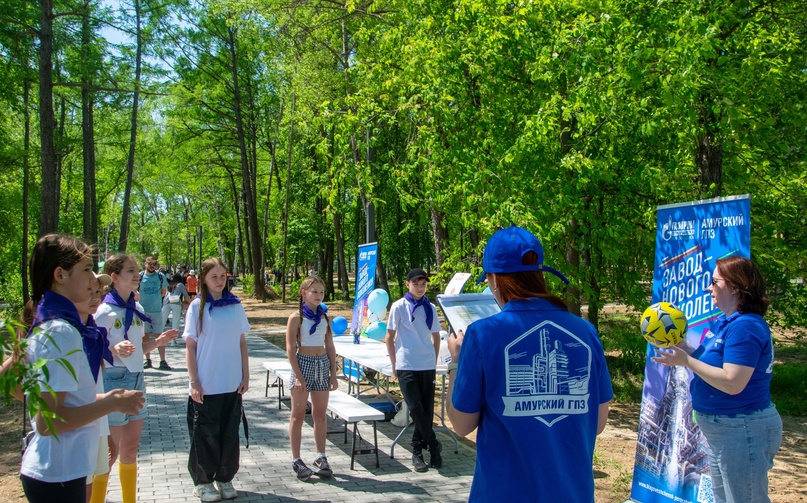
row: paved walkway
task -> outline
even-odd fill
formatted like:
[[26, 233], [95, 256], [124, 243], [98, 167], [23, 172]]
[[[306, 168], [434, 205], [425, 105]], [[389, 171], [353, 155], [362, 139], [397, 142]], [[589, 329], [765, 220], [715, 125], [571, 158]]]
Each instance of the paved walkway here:
[[[317, 502], [439, 502], [467, 501], [475, 459], [475, 450], [460, 443], [458, 455], [454, 453], [448, 435], [437, 433], [443, 444], [444, 467], [439, 470], [431, 469], [425, 473], [417, 473], [411, 470], [411, 452], [407, 441], [395, 448], [396, 459], [390, 459], [389, 453], [392, 441], [400, 430], [390, 423], [379, 423], [380, 468], [375, 468], [375, 456], [370, 454], [356, 455], [355, 471], [350, 470], [350, 435], [345, 445], [343, 433], [328, 434], [327, 454], [335, 476], [329, 480], [314, 476], [307, 482], [298, 481], [292, 472], [288, 436], [289, 411], [286, 405], [278, 411], [276, 389], [270, 389], [269, 397], [264, 397], [266, 373], [262, 366], [263, 360], [285, 358], [285, 352], [250, 332], [247, 336], [250, 357], [250, 388], [245, 397], [244, 404], [249, 422], [250, 448], [244, 448], [243, 428], [240, 469], [233, 482], [240, 495], [234, 502], [270, 501], [275, 502], [310, 501]], [[167, 346], [167, 358], [174, 371], [146, 370], [148, 417], [145, 422], [138, 458], [138, 502], [199, 502], [192, 494], [193, 486], [187, 467], [189, 444], [186, 419], [187, 397], [187, 375], [184, 363], [184, 344], [180, 339], [179, 346]], [[310, 466], [314, 452], [312, 421], [308, 415], [303, 430], [302, 456]], [[107, 502], [121, 502], [117, 465], [112, 467]], [[362, 422], [358, 429], [372, 439], [372, 426]], [[340, 385], [346, 392], [346, 384], [340, 380]], [[339, 423], [329, 424], [335, 430]]]

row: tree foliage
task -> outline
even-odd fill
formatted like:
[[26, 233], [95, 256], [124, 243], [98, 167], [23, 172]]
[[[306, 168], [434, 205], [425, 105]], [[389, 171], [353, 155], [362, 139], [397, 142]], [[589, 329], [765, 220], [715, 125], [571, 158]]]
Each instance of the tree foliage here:
[[[91, 37], [81, 40], [80, 2], [61, 0], [53, 3], [53, 68], [54, 146], [59, 163], [58, 205], [44, 208], [39, 204], [45, 165], [36, 133], [28, 155], [33, 167], [30, 219], [34, 228], [42, 211], [57, 211], [59, 231], [82, 235], [88, 189], [84, 187], [81, 86], [93, 92], [97, 234], [101, 258], [117, 248], [125, 206], [131, 214], [128, 249], [143, 254], [159, 254], [163, 263], [198, 265], [199, 256], [221, 256], [236, 274], [252, 273], [255, 295], [264, 291], [262, 267], [286, 268], [294, 276], [313, 266], [326, 278], [328, 294], [349, 294], [348, 274], [359, 243], [378, 240], [382, 258], [378, 281], [400, 280], [411, 266], [430, 268], [445, 283], [456, 270], [478, 272], [485, 239], [496, 229], [514, 222], [535, 231], [545, 243], [546, 260], [573, 279], [565, 293], [572, 305], [586, 304], [593, 323], [605, 302], [645, 305], [653, 260], [656, 205], [725, 195], [752, 194], [752, 253], [763, 268], [775, 297], [774, 318], [784, 324], [805, 324], [805, 291], [794, 279], [804, 276], [805, 137], [807, 78], [806, 11], [801, 1], [789, 0], [702, 3], [592, 0], [544, 1], [336, 1], [174, 0], [158, 3], [143, 1], [143, 70], [130, 201], [124, 202], [137, 55], [129, 3], [116, 12], [89, 1]], [[36, 73], [42, 15], [35, 4], [0, 0], [0, 49], [7, 85], [0, 92], [0, 178], [6, 197], [0, 207], [3, 299], [22, 299], [21, 284], [13, 275], [23, 258], [23, 224], [17, 211], [23, 199], [24, 113], [28, 109], [34, 131], [42, 131], [36, 113], [45, 102], [33, 92], [30, 105], [23, 105], [24, 82], [40, 84]]]

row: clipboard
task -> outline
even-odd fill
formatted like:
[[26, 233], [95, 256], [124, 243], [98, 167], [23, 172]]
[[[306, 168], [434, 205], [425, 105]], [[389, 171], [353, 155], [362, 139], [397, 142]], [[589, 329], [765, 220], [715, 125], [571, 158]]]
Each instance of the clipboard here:
[[488, 293], [473, 293], [469, 294], [458, 294], [452, 295], [438, 294], [436, 298], [438, 304], [442, 310], [449, 328], [455, 333], [461, 330], [465, 332], [470, 324], [475, 321], [498, 313], [502, 310], [497, 303], [493, 295]]

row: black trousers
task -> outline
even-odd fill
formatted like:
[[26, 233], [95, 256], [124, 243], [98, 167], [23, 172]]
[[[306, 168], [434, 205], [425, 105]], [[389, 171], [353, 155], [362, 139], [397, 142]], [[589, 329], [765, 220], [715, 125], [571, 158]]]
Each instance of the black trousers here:
[[47, 503], [60, 502], [85, 503], [86, 499], [86, 477], [79, 478], [64, 482], [57, 482], [53, 483], [45, 482], [20, 474], [21, 481], [25, 496], [30, 503]]
[[215, 482], [231, 482], [239, 468], [240, 451], [239, 426], [241, 415], [242, 396], [236, 392], [203, 396], [204, 404], [195, 403], [189, 396], [187, 419], [190, 436], [191, 446], [188, 467], [194, 485], [205, 484]]
[[417, 371], [397, 370], [397, 376], [401, 391], [413, 421], [414, 429], [412, 440], [412, 446], [415, 451], [434, 446], [438, 443], [433, 427], [436, 370]]

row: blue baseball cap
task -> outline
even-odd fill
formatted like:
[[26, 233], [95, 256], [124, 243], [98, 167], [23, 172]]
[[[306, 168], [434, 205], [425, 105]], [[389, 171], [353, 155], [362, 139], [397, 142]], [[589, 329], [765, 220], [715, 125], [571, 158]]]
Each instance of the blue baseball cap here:
[[[567, 284], [569, 280], [560, 272], [550, 267], [543, 265], [544, 255], [542, 244], [532, 233], [521, 227], [512, 226], [494, 233], [488, 241], [485, 248], [483, 258], [483, 272], [476, 284], [483, 282], [487, 274], [513, 273], [545, 270], [554, 274]], [[537, 254], [537, 262], [533, 264], [523, 264], [523, 256], [529, 252]]]

